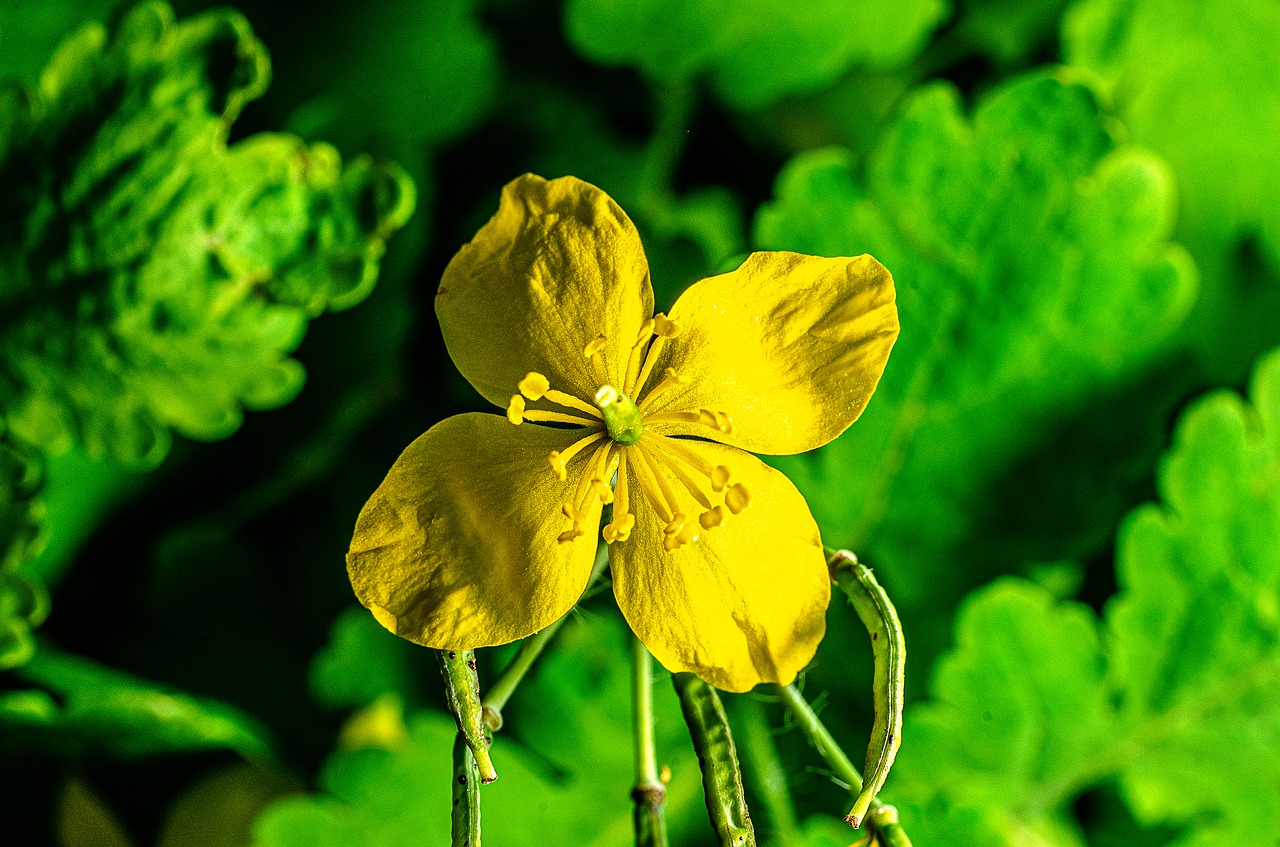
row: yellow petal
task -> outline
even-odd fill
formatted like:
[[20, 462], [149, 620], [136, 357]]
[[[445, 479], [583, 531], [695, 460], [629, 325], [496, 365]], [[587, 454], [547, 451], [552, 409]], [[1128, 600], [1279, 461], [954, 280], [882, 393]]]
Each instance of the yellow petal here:
[[631, 348], [643, 323], [653, 315], [653, 297], [647, 262], [636, 228], [620, 207], [600, 189], [570, 176], [549, 181], [528, 173], [506, 185], [497, 212], [447, 266], [437, 294], [436, 309], [448, 351], [461, 373], [487, 400], [504, 407], [528, 372], [546, 375], [552, 388], [589, 400], [598, 387], [584, 352], [602, 333], [608, 342], [601, 351], [608, 378], [621, 386]]
[[698, 282], [679, 298], [670, 315], [682, 327], [682, 334], [665, 345], [655, 371], [671, 366], [688, 381], [668, 388], [647, 407], [640, 396], [646, 415], [668, 411], [725, 412], [733, 422], [729, 432], [691, 423], [663, 424], [661, 431], [694, 434], [765, 454], [791, 454], [813, 449], [833, 440], [860, 415], [876, 387], [899, 331], [893, 284], [890, 273], [871, 256], [829, 259], [784, 252], [753, 253], [737, 270]]
[[585, 456], [570, 465], [567, 482], [558, 480], [545, 461], [551, 450], [564, 450], [583, 433], [533, 425], [513, 426], [500, 416], [474, 413], [447, 418], [414, 441], [400, 456], [360, 514], [346, 562], [357, 597], [384, 626], [406, 639], [434, 648], [473, 648], [506, 643], [532, 634], [559, 618], [579, 599], [589, 577], [596, 547], [595, 537], [602, 507], [594, 498], [584, 515], [589, 531], [579, 540], [561, 544], [556, 538], [569, 526], [561, 507], [570, 498]]
[[[784, 475], [738, 449], [710, 443], [684, 442], [716, 465], [731, 466], [736, 481], [752, 492], [751, 507], [712, 528], [700, 530], [698, 540], [664, 551], [663, 523], [632, 481], [630, 504], [637, 520], [628, 540], [613, 542], [610, 551], [613, 585], [620, 609], [642, 642], [668, 671], [691, 671], [716, 687], [729, 691], [745, 691], [762, 682], [788, 684], [811, 659], [823, 634], [831, 586], [818, 530], [803, 498]], [[667, 477], [685, 515], [697, 514], [700, 507], [672, 475]]]

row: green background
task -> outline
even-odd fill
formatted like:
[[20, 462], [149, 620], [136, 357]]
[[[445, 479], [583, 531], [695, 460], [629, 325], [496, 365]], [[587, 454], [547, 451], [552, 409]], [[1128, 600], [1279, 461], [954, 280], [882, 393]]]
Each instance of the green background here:
[[[445, 263], [495, 209], [501, 185], [523, 172], [583, 177], [610, 192], [640, 227], [661, 309], [692, 281], [734, 265], [753, 248], [878, 257], [896, 277], [903, 333], [864, 418], [816, 454], [776, 459], [806, 495], [829, 546], [853, 548], [899, 605], [909, 645], [907, 718], [901, 755], [885, 790], [916, 845], [1274, 846], [1280, 843], [1280, 353], [1280, 83], [1280, 6], [1272, 0], [566, 0], [372, 0], [367, 3], [239, 2], [239, 16], [195, 17], [213, 4], [176, 1], [177, 24], [133, 16], [106, 54], [92, 32], [54, 50], [89, 22], [121, 18], [109, 2], [0, 0], [0, 76], [16, 80], [0, 101], [0, 628], [0, 844], [250, 847], [447, 844], [451, 730], [433, 657], [385, 632], [354, 604], [342, 561], [356, 514], [405, 444], [445, 416], [486, 406], [449, 363], [430, 303]], [[626, 636], [607, 590], [585, 601], [511, 705], [493, 756], [502, 777], [482, 795], [488, 844], [630, 844], [630, 726]], [[760, 842], [785, 847], [846, 846], [845, 794], [765, 693], [732, 706]], [[856, 761], [871, 725], [871, 651], [851, 609], [838, 602], [803, 688]], [[659, 759], [673, 769], [668, 808], [673, 844], [712, 844], [691, 747], [669, 684], [657, 685]], [[482, 651], [481, 680], [492, 679], [512, 649]], [[773, 746], [784, 769], [769, 780]]]

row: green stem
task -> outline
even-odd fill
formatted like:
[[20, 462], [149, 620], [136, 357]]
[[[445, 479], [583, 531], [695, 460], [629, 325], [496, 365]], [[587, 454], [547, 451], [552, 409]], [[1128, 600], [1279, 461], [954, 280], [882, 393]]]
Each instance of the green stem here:
[[767, 811], [767, 819], [772, 828], [773, 842], [780, 847], [804, 847], [805, 839], [799, 827], [797, 815], [787, 783], [787, 774], [773, 740], [773, 734], [763, 707], [757, 699], [748, 695], [728, 698], [727, 702], [747, 766], [746, 774]]
[[475, 758], [463, 735], [458, 733], [453, 748], [453, 771], [451, 829], [451, 847], [481, 847], [480, 810], [479, 794], [481, 781]]
[[653, 132], [645, 148], [642, 162], [640, 183], [649, 200], [669, 199], [675, 170], [682, 154], [690, 120], [695, 102], [695, 91], [687, 81], [659, 86], [655, 92], [657, 115]]
[[835, 741], [808, 702], [795, 685], [774, 686], [781, 695], [797, 724], [811, 745], [826, 762], [836, 778], [847, 785], [851, 794], [856, 795], [861, 791], [862, 777], [848, 757]]
[[[484, 720], [491, 732], [501, 729], [503, 723], [502, 710], [538, 657], [558, 630], [569, 617], [571, 611], [522, 642], [513, 660], [506, 666], [497, 679], [490, 687], [483, 700]], [[591, 588], [601, 575], [608, 562], [607, 545], [601, 542], [598, 548], [592, 572], [584, 596], [590, 593]]]
[[[848, 785], [850, 793], [856, 797], [862, 787], [862, 777], [822, 723], [808, 702], [794, 685], [784, 686], [775, 686], [806, 738], [827, 763], [837, 778]], [[911, 847], [911, 842], [898, 823], [898, 814], [896, 808], [881, 801], [877, 798], [870, 803], [870, 810], [863, 824], [864, 828], [875, 835], [882, 847]]]
[[663, 807], [667, 790], [658, 775], [655, 746], [652, 695], [652, 662], [649, 652], [634, 634], [631, 638], [633, 673], [633, 706], [636, 776], [636, 783], [631, 795], [635, 803], [634, 820], [637, 847], [667, 847], [667, 838]]

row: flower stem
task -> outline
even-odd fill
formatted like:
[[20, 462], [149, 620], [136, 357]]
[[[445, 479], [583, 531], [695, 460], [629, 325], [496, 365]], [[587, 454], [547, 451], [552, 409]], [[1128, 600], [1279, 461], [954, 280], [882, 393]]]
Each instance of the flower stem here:
[[480, 847], [481, 839], [479, 793], [481, 780], [476, 761], [461, 731], [456, 738], [453, 750], [453, 770], [451, 829], [451, 847]]
[[749, 695], [726, 698], [746, 765], [746, 774], [767, 811], [767, 821], [772, 830], [773, 843], [781, 847], [803, 847], [805, 839], [799, 827], [797, 815], [787, 784], [787, 773], [778, 754], [764, 708], [758, 700]]
[[634, 820], [637, 847], [667, 847], [667, 838], [663, 807], [667, 790], [658, 775], [654, 737], [652, 693], [653, 676], [651, 656], [639, 639], [631, 635], [633, 675], [633, 708], [636, 772], [636, 783], [631, 795], [635, 803]]
[[[506, 666], [497, 679], [490, 687], [483, 700], [484, 720], [490, 731], [498, 731], [503, 724], [502, 710], [538, 657], [557, 631], [570, 616], [571, 611], [522, 642], [514, 659]], [[607, 545], [600, 542], [584, 597], [591, 592], [591, 588], [600, 577], [608, 561]]]
[[[848, 757], [835, 741], [814, 710], [795, 685], [775, 686], [806, 738], [828, 765], [838, 780], [847, 784], [851, 795], [858, 796], [862, 787], [862, 778]], [[899, 824], [896, 808], [881, 801], [877, 798], [870, 803], [870, 811], [862, 826], [876, 834], [883, 847], [911, 847], [911, 842]]]

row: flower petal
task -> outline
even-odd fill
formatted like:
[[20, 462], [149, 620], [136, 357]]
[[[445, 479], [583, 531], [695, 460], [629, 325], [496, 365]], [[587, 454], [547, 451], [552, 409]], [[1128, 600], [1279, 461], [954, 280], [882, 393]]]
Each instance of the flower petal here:
[[504, 187], [498, 211], [454, 257], [446, 269], [436, 297], [436, 309], [449, 354], [465, 378], [487, 399], [504, 408], [520, 381], [530, 370], [547, 376], [555, 389], [589, 400], [599, 386], [583, 353], [586, 345], [603, 335], [608, 342], [601, 351], [608, 378], [621, 385], [631, 348], [643, 323], [653, 314], [653, 297], [647, 262], [636, 228], [621, 208], [601, 190], [572, 176], [549, 181], [528, 173]]
[[[671, 551], [663, 550], [663, 524], [650, 503], [638, 493], [630, 451], [627, 460], [635, 525], [627, 541], [615, 541], [610, 548], [612, 578], [618, 604], [632, 629], [662, 665], [673, 672], [691, 671], [714, 686], [729, 691], [745, 691], [762, 682], [790, 683], [812, 657], [825, 631], [825, 611], [830, 598], [830, 580], [818, 530], [803, 498], [785, 476], [747, 453], [715, 443], [684, 441], [715, 465], [727, 465], [751, 493], [751, 506], [690, 543]], [[696, 518], [700, 507], [666, 468], [662, 469], [685, 514]]]
[[[560, 482], [546, 462], [549, 452], [564, 449], [584, 434], [583, 430], [559, 430], [533, 425], [513, 426], [497, 415], [471, 413], [448, 418], [418, 438], [404, 451], [360, 513], [347, 559], [349, 576], [358, 598], [386, 628], [407, 639], [433, 648], [466, 649], [506, 643], [533, 634], [566, 613], [580, 597], [589, 578], [596, 547], [594, 530], [574, 542], [559, 543], [556, 538], [568, 525], [560, 507], [571, 496], [585, 456], [570, 466], [569, 480]], [[585, 519], [593, 530], [598, 525], [602, 505], [595, 499]]]
[[892, 277], [872, 256], [827, 259], [786, 252], [753, 253], [737, 270], [698, 282], [681, 295], [669, 316], [681, 326], [681, 334], [662, 349], [655, 371], [673, 367], [688, 383], [669, 388], [650, 404], [640, 403], [646, 414], [704, 409], [727, 413], [733, 421], [730, 434], [689, 423], [663, 424], [661, 430], [711, 438], [758, 453], [781, 455], [813, 450], [837, 437], [862, 413], [880, 378], [899, 330]]

